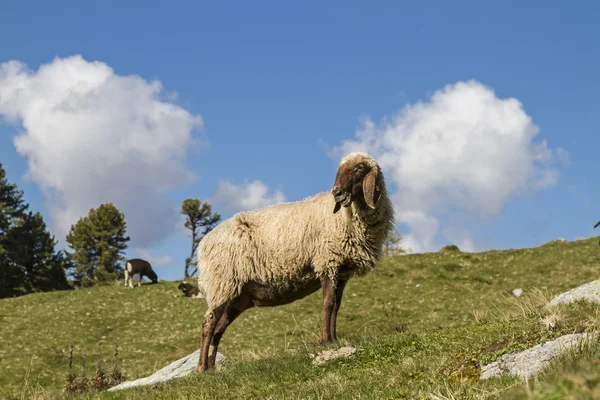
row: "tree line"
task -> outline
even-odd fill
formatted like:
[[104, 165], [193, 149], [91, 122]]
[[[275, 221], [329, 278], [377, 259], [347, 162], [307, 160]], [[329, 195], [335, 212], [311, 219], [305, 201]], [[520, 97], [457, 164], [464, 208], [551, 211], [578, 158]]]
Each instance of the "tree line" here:
[[[102, 204], [96, 208], [90, 209], [88, 215], [81, 218], [72, 226], [66, 237], [69, 250], [56, 250], [58, 241], [50, 232], [41, 214], [30, 210], [29, 206], [24, 200], [24, 194], [16, 185], [8, 181], [4, 167], [0, 162], [0, 298], [21, 296], [29, 293], [71, 289], [112, 282], [122, 277], [123, 273], [124, 253], [128, 246], [127, 225], [125, 217], [112, 203]], [[184, 275], [186, 279], [197, 273], [195, 256], [197, 247], [202, 237], [216, 226], [221, 219], [220, 214], [212, 211], [212, 206], [206, 202], [191, 198], [183, 201], [180, 213], [186, 216], [185, 227], [190, 230], [192, 238], [190, 256], [185, 260]]]
[[64, 272], [72, 268], [70, 261], [62, 251], [55, 251], [56, 241], [49, 231], [40, 213], [31, 211], [23, 199], [23, 192], [18, 189], [16, 184], [9, 184], [4, 167], [0, 163], [0, 298], [17, 296], [33, 292], [66, 289], [70, 287]]

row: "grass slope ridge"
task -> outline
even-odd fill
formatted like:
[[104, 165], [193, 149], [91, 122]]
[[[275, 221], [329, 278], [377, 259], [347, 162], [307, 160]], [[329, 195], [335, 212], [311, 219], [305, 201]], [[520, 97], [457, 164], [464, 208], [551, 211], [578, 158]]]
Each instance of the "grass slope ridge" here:
[[[219, 350], [230, 359], [230, 366], [222, 372], [189, 377], [154, 388], [136, 389], [121, 393], [89, 394], [83, 398], [177, 398], [190, 389], [196, 398], [328, 398], [332, 397], [377, 398], [452, 398], [498, 397], [521, 386], [512, 377], [482, 382], [477, 381], [479, 368], [506, 353], [520, 350], [564, 334], [597, 329], [600, 317], [597, 307], [585, 303], [551, 309], [544, 307], [553, 296], [597, 278], [600, 267], [600, 252], [596, 238], [572, 242], [553, 241], [537, 248], [467, 253], [449, 249], [435, 253], [384, 258], [374, 273], [351, 280], [346, 289], [338, 321], [338, 334], [343, 343], [358, 347], [357, 357], [322, 367], [312, 367], [309, 356], [321, 348], [317, 346], [321, 312], [321, 294], [317, 293], [287, 306], [247, 310], [227, 331]], [[0, 398], [53, 398], [60, 397], [66, 371], [69, 344], [75, 344], [74, 372], [79, 373], [82, 353], [87, 352], [88, 377], [93, 374], [99, 344], [108, 365], [113, 344], [119, 344], [122, 370], [128, 379], [145, 376], [198, 349], [205, 302], [181, 297], [173, 281], [131, 289], [118, 285], [73, 291], [36, 294], [0, 300]], [[523, 288], [525, 294], [517, 300], [508, 294], [516, 287]]]

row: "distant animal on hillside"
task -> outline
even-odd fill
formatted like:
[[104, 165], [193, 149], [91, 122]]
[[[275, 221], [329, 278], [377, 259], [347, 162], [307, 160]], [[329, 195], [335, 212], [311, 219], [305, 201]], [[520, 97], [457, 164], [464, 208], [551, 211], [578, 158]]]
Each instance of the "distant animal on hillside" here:
[[125, 277], [125, 286], [130, 286], [128, 287], [133, 288], [132, 282], [134, 274], [139, 274], [139, 279], [138, 286], [141, 286], [141, 283], [144, 276], [148, 277], [155, 285], [158, 281], [157, 274], [153, 270], [149, 262], [141, 259], [131, 259], [127, 260], [125, 269], [124, 273]]
[[198, 298], [202, 298], [201, 293], [200, 295], [198, 287], [194, 286], [189, 283], [184, 281], [185, 282], [180, 283], [178, 287], [178, 289], [182, 291], [185, 297]]
[[255, 306], [264, 307], [283, 305], [293, 302], [321, 289], [323, 293], [323, 323], [320, 338], [322, 343], [336, 342], [336, 319], [346, 284], [351, 277], [364, 275], [372, 270], [382, 255], [382, 246], [394, 224], [394, 211], [386, 190], [383, 174], [377, 162], [366, 153], [350, 153], [341, 160], [332, 190], [295, 202], [283, 203], [252, 211], [238, 213], [204, 236], [198, 250], [199, 289], [206, 299], [208, 307], [202, 327], [201, 351], [197, 371], [201, 372], [214, 368], [219, 342], [227, 327], [245, 310]]

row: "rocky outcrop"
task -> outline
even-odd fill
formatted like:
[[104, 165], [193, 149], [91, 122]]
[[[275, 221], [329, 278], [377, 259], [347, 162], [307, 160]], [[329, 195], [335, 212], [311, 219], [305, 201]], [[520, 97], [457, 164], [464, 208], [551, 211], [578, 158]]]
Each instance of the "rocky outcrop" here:
[[537, 374], [546, 368], [553, 359], [564, 354], [569, 351], [576, 349], [587, 341], [597, 340], [598, 332], [591, 333], [571, 334], [563, 336], [555, 340], [538, 345], [519, 353], [513, 354], [507, 354], [503, 356], [498, 360], [485, 366], [481, 369], [480, 379], [486, 379], [492, 377], [498, 377], [504, 375], [511, 375], [523, 378], [529, 378]]
[[580, 300], [585, 300], [596, 303], [600, 303], [600, 280], [596, 280], [580, 286], [564, 293], [556, 297], [551, 301], [550, 305], [566, 304]]
[[[151, 385], [187, 375], [195, 371], [199, 360], [200, 350], [197, 350], [189, 355], [178, 360], [168, 365], [150, 376], [132, 381], [126, 381], [107, 390], [112, 391], [142, 386]], [[227, 359], [222, 353], [217, 353], [215, 365], [217, 367], [221, 365]]]

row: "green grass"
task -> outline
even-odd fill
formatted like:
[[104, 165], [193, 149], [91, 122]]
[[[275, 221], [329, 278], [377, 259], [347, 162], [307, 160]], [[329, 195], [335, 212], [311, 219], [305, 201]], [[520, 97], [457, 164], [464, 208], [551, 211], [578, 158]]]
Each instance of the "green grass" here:
[[[199, 398], [454, 398], [523, 398], [552, 392], [558, 379], [542, 376], [527, 386], [512, 377], [478, 382], [479, 367], [509, 352], [518, 351], [564, 334], [595, 329], [600, 325], [600, 309], [590, 304], [577, 304], [553, 309], [545, 307], [553, 295], [598, 278], [600, 270], [600, 251], [597, 238], [573, 242], [554, 241], [538, 248], [468, 253], [448, 249], [435, 253], [385, 258], [374, 272], [365, 277], [351, 280], [347, 287], [338, 319], [338, 334], [342, 343], [358, 347], [356, 358], [321, 367], [312, 367], [309, 356], [322, 349], [317, 344], [321, 318], [321, 292], [287, 306], [247, 310], [227, 331], [219, 349], [230, 361], [228, 367], [217, 373], [190, 376], [153, 388], [137, 389], [111, 394], [89, 394], [81, 398]], [[0, 398], [54, 398], [63, 396], [61, 390], [66, 372], [69, 344], [75, 344], [74, 370], [79, 374], [82, 352], [88, 353], [88, 377], [93, 376], [99, 344], [108, 365], [114, 344], [119, 344], [122, 372], [130, 379], [147, 375], [198, 348], [201, 322], [206, 306], [204, 301], [182, 298], [173, 281], [131, 289], [118, 285], [73, 291], [29, 295], [0, 302]], [[600, 375], [595, 350], [591, 348], [584, 359], [558, 364], [557, 368], [570, 368], [572, 385], [578, 384], [589, 369]], [[516, 299], [508, 293], [517, 286], [524, 289], [524, 296]]]

